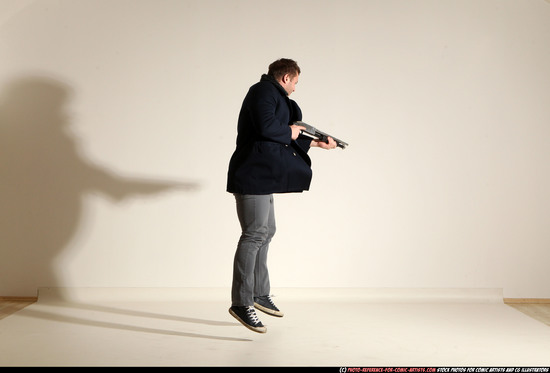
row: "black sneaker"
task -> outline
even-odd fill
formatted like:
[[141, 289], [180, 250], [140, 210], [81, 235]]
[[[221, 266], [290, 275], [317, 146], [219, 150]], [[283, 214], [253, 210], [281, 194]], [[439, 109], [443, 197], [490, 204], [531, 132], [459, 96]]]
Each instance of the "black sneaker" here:
[[258, 318], [255, 311], [254, 307], [250, 306], [233, 306], [229, 309], [229, 313], [234, 317], [246, 327], [251, 330], [260, 333], [266, 333], [267, 329], [261, 322]]
[[273, 301], [269, 295], [266, 296], [254, 297], [254, 306], [261, 311], [270, 315], [278, 317], [283, 317], [284, 313], [279, 310], [275, 305]]

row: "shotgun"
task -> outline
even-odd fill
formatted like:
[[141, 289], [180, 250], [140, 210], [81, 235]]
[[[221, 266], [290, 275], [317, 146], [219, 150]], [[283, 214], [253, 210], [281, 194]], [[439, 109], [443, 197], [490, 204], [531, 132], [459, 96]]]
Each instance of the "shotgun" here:
[[309, 137], [315, 139], [328, 143], [328, 137], [330, 137], [336, 142], [338, 147], [344, 149], [349, 145], [347, 143], [319, 130], [312, 126], [304, 122], [300, 121], [297, 121], [292, 124], [305, 127], [305, 130], [301, 130], [301, 134]]

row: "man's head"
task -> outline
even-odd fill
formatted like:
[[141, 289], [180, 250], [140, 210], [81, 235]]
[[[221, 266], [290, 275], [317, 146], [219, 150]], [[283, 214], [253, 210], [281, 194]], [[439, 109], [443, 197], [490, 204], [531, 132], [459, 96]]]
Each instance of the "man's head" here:
[[295, 91], [295, 86], [298, 82], [298, 78], [301, 71], [298, 65], [294, 60], [288, 59], [283, 58], [276, 61], [269, 65], [268, 74], [271, 76], [284, 88], [288, 95]]

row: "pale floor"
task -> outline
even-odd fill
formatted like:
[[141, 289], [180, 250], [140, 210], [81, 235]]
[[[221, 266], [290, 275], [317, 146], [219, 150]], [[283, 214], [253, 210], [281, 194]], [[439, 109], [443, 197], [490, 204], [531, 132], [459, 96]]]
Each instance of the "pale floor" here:
[[367, 301], [361, 298], [332, 296], [307, 298], [282, 290], [275, 299], [285, 312], [284, 318], [274, 318], [258, 313], [269, 331], [265, 334], [253, 333], [240, 325], [229, 315], [225, 298], [216, 293], [211, 296], [172, 298], [154, 297], [121, 299], [111, 296], [72, 297], [40, 296], [38, 301], [5, 300], [0, 302], [0, 366], [363, 366], [550, 366], [550, 304], [508, 304], [492, 300], [454, 301]]

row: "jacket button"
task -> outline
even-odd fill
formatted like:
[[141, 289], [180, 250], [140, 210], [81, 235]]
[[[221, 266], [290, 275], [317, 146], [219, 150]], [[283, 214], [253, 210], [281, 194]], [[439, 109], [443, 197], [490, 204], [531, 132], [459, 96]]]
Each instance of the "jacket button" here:
[[296, 153], [294, 151], [293, 155], [296, 156]]

